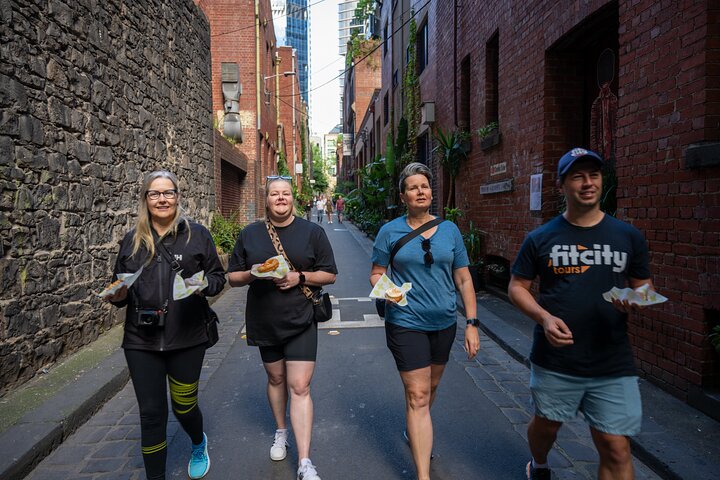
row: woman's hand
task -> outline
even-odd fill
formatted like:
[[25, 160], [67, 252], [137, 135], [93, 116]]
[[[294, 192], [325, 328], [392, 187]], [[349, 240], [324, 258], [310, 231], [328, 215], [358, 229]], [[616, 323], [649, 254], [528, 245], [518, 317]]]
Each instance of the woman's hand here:
[[123, 285], [120, 289], [113, 294], [109, 296], [104, 297], [103, 300], [107, 302], [111, 302], [115, 303], [124, 301], [127, 297], [128, 289], [126, 285]]
[[479, 350], [480, 346], [480, 342], [478, 328], [472, 325], [467, 325], [465, 332], [465, 343], [464, 348], [468, 355], [469, 360], [475, 357]]
[[292, 288], [299, 285], [299, 273], [295, 271], [289, 271], [284, 277], [280, 278], [274, 278], [272, 279], [275, 284], [279, 289], [284, 291]]

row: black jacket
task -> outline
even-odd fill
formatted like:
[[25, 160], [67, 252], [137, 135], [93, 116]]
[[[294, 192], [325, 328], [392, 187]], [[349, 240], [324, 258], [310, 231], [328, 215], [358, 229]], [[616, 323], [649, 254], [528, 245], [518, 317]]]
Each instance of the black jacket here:
[[[207, 317], [208, 305], [206, 297], [195, 294], [175, 302], [171, 296], [175, 274], [168, 259], [156, 247], [155, 258], [147, 264], [148, 252], [143, 248], [131, 258], [133, 230], [122, 239], [114, 271], [114, 280], [118, 273], [133, 273], [145, 265], [142, 273], [129, 290], [125, 301], [115, 303], [117, 307], [127, 306], [124, 336], [122, 346], [127, 349], [160, 351], [186, 348], [204, 343], [207, 339], [204, 321]], [[204, 226], [190, 222], [190, 239], [188, 243], [188, 229], [183, 221], [178, 226], [177, 237], [168, 236], [163, 241], [169, 253], [176, 258], [182, 270], [180, 274], [183, 278], [188, 278], [200, 271], [204, 271], [209, 284], [202, 292], [207, 296], [214, 296], [222, 291], [225, 281], [224, 271], [210, 233]], [[137, 309], [162, 309], [167, 300], [167, 304], [164, 327], [137, 326]], [[157, 243], [157, 234], [152, 231]]]

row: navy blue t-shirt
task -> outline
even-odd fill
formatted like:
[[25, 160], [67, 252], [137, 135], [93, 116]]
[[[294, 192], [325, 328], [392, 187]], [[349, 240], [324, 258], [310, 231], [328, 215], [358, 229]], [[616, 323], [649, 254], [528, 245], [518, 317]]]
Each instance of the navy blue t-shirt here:
[[566, 323], [573, 334], [574, 345], [554, 348], [546, 339], [542, 325], [535, 325], [533, 345], [530, 360], [543, 368], [567, 374], [588, 377], [637, 375], [627, 332], [627, 317], [602, 298], [602, 294], [614, 287], [625, 288], [628, 278], [649, 279], [648, 250], [644, 237], [636, 228], [606, 214], [602, 221], [593, 227], [574, 226], [561, 215], [528, 234], [512, 268], [513, 275], [530, 280], [540, 276], [538, 304]]

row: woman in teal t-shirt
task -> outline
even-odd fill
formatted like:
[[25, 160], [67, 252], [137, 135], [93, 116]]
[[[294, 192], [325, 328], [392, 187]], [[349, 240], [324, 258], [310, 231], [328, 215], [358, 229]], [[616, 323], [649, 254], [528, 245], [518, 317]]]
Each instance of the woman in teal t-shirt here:
[[447, 362], [456, 330], [456, 290], [460, 292], [468, 317], [465, 333], [465, 347], [469, 358], [474, 358], [479, 348], [478, 321], [476, 317], [476, 299], [468, 268], [469, 260], [457, 225], [450, 222], [443, 222], [419, 234], [400, 248], [390, 263], [390, 254], [396, 242], [409, 233], [436, 218], [429, 213], [432, 200], [432, 175], [427, 166], [419, 163], [411, 163], [405, 167], [400, 176], [399, 186], [401, 199], [407, 208], [407, 215], [398, 218], [383, 226], [377, 236], [373, 249], [370, 283], [374, 286], [389, 269], [390, 279], [398, 286], [410, 281], [412, 288], [406, 293], [407, 305], [401, 306], [387, 299], [385, 324], [387, 344], [393, 355], [405, 390], [407, 421], [406, 437], [409, 441], [419, 480], [429, 479], [430, 461], [432, 449], [432, 427], [430, 409]]

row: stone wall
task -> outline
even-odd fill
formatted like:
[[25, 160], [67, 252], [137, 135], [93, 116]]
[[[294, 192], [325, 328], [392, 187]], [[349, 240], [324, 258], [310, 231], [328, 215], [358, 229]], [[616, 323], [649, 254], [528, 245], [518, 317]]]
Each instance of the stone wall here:
[[0, 346], [0, 393], [34, 375], [37, 370], [78, 349], [122, 319], [119, 313], [93, 295], [109, 282], [119, 240], [133, 225], [141, 176], [145, 173], [162, 167], [178, 174], [189, 216], [206, 223], [215, 204], [212, 146], [209, 25], [205, 17], [191, 0], [48, 0], [3, 0], [0, 4]]

